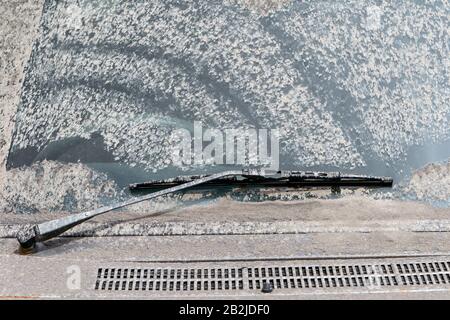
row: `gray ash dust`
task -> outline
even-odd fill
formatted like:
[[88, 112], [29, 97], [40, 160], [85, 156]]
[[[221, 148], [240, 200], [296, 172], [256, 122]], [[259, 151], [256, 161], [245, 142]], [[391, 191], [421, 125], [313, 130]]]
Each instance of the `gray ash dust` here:
[[[170, 161], [176, 139], [174, 129], [185, 128], [192, 131], [193, 121], [201, 121], [206, 128], [277, 128], [281, 131], [280, 159], [282, 169], [338, 170], [343, 172], [393, 176], [398, 183], [392, 192], [379, 197], [410, 197], [424, 201], [450, 201], [449, 182], [426, 166], [431, 162], [448, 170], [447, 161], [450, 157], [449, 29], [450, 7], [447, 1], [354, 0], [334, 1], [262, 1], [240, 0], [214, 1], [122, 1], [70, 0], [47, 1], [44, 5], [39, 31], [26, 71], [7, 165], [9, 170], [25, 170], [40, 163], [82, 163], [108, 177], [119, 191], [128, 183], [163, 178], [180, 174]], [[205, 165], [186, 168], [192, 173], [218, 171], [221, 167]], [[421, 182], [431, 185], [433, 178], [446, 185], [438, 191], [432, 187], [429, 196]]]

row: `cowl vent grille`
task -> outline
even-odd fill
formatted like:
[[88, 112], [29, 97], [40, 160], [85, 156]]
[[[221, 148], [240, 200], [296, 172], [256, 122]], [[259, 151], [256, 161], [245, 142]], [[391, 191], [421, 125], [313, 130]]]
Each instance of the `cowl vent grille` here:
[[136, 267], [126, 268], [99, 268], [95, 285], [95, 290], [110, 291], [145, 291], [162, 292], [221, 291], [262, 290], [264, 283], [270, 283], [273, 289], [286, 289], [307, 290], [334, 288], [364, 288], [373, 289], [390, 287], [435, 286], [450, 285], [450, 261], [409, 261], [407, 262], [379, 263], [325, 264], [306, 264], [302, 262], [279, 265], [266, 265], [256, 266], [257, 263], [246, 263], [246, 265], [220, 268], [201, 267], [195, 268], [179, 268], [167, 267], [145, 268]]

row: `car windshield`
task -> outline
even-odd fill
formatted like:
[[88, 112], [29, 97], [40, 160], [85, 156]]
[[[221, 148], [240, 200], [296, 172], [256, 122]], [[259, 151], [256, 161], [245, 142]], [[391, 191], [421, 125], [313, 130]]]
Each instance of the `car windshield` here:
[[[5, 182], [0, 197], [0, 209], [6, 212], [78, 212], [132, 197], [128, 184], [185, 175], [206, 174], [251, 167], [263, 167], [276, 170], [320, 171], [393, 177], [393, 188], [363, 190], [349, 189], [339, 196], [359, 195], [373, 199], [413, 200], [447, 208], [450, 203], [450, 119], [448, 7], [443, 1], [288, 1], [227, 0], [223, 1], [176, 1], [62, 0], [45, 2], [23, 78], [17, 110], [3, 120], [3, 127], [12, 129], [11, 138], [6, 133], [1, 151], [6, 163]], [[300, 200], [310, 197], [329, 198], [331, 194], [291, 193], [287, 196], [280, 191], [254, 197], [248, 191], [229, 195], [238, 200]]]

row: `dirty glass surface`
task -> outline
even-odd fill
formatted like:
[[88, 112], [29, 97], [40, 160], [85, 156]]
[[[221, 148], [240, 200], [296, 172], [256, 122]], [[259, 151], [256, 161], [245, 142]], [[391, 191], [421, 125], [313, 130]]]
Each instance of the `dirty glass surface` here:
[[[18, 212], [33, 210], [79, 210], [127, 196], [127, 183], [193, 173], [216, 172], [235, 165], [194, 164], [180, 168], [171, 162], [176, 142], [174, 131], [181, 128], [193, 131], [194, 121], [201, 122], [203, 127], [221, 130], [232, 128], [278, 129], [280, 134], [280, 169], [327, 170], [376, 175], [389, 175], [395, 178], [394, 190], [373, 196], [421, 200], [440, 206], [450, 204], [450, 164], [449, 7], [447, 1], [322, 1], [262, 1], [240, 0], [216, 1], [62, 1], [45, 1], [37, 38], [26, 71], [7, 165], [19, 185], [37, 178], [44, 186], [31, 197], [12, 197], [10, 210]], [[11, 194], [23, 192], [11, 189]]]

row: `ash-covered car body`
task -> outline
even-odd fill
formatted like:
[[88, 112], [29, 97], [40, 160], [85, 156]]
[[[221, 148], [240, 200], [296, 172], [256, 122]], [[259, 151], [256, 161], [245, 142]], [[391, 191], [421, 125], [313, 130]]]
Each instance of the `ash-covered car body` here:
[[[2, 245], [0, 269], [8, 273], [0, 287], [3, 296], [38, 295], [108, 297], [109, 284], [114, 295], [125, 298], [136, 284], [126, 282], [127, 295], [122, 289], [122, 278], [109, 278], [112, 268], [140, 270], [146, 269], [133, 264], [140, 260], [150, 269], [159, 270], [247, 270], [225, 291], [204, 290], [203, 276], [191, 280], [203, 283], [197, 293], [190, 289], [157, 291], [136, 289], [136, 297], [171, 297], [181, 292], [203, 296], [251, 296], [261, 294], [256, 281], [281, 281], [278, 292], [306, 298], [319, 294], [350, 297], [364, 289], [368, 297], [386, 287], [402, 295], [410, 284], [433, 295], [447, 296], [447, 245], [450, 195], [449, 10], [447, 1], [306, 1], [270, 0], [179, 1], [171, 0], [122, 2], [118, 1], [21, 0], [1, 3], [5, 23], [0, 30], [0, 36], [5, 40], [1, 50], [2, 81], [0, 137], [0, 234]], [[246, 180], [224, 190], [224, 179], [195, 192], [181, 193], [140, 203], [79, 224], [59, 237], [39, 246], [30, 256], [17, 256], [17, 233], [32, 226], [120, 203], [128, 203], [157, 187], [170, 186], [168, 179], [179, 176], [202, 176], [260, 165], [261, 149], [277, 170], [309, 172], [340, 172], [353, 176], [392, 176], [393, 188], [369, 188], [365, 185], [347, 185], [338, 190], [324, 186], [270, 184]], [[255, 278], [254, 269], [263, 268], [347, 268], [369, 266], [363, 280], [348, 278], [336, 291], [305, 290], [303, 277]], [[65, 268], [79, 264], [87, 278], [79, 292], [66, 288]], [[28, 288], [15, 270], [26, 270], [31, 262], [42, 267]], [[401, 272], [433, 279], [423, 282], [403, 283]], [[55, 287], [41, 285], [48, 272], [55, 274]], [[305, 277], [318, 282], [332, 279], [314, 272]], [[405, 271], [411, 264], [424, 272], [416, 274]], [[250, 143], [256, 137], [256, 150]]]

